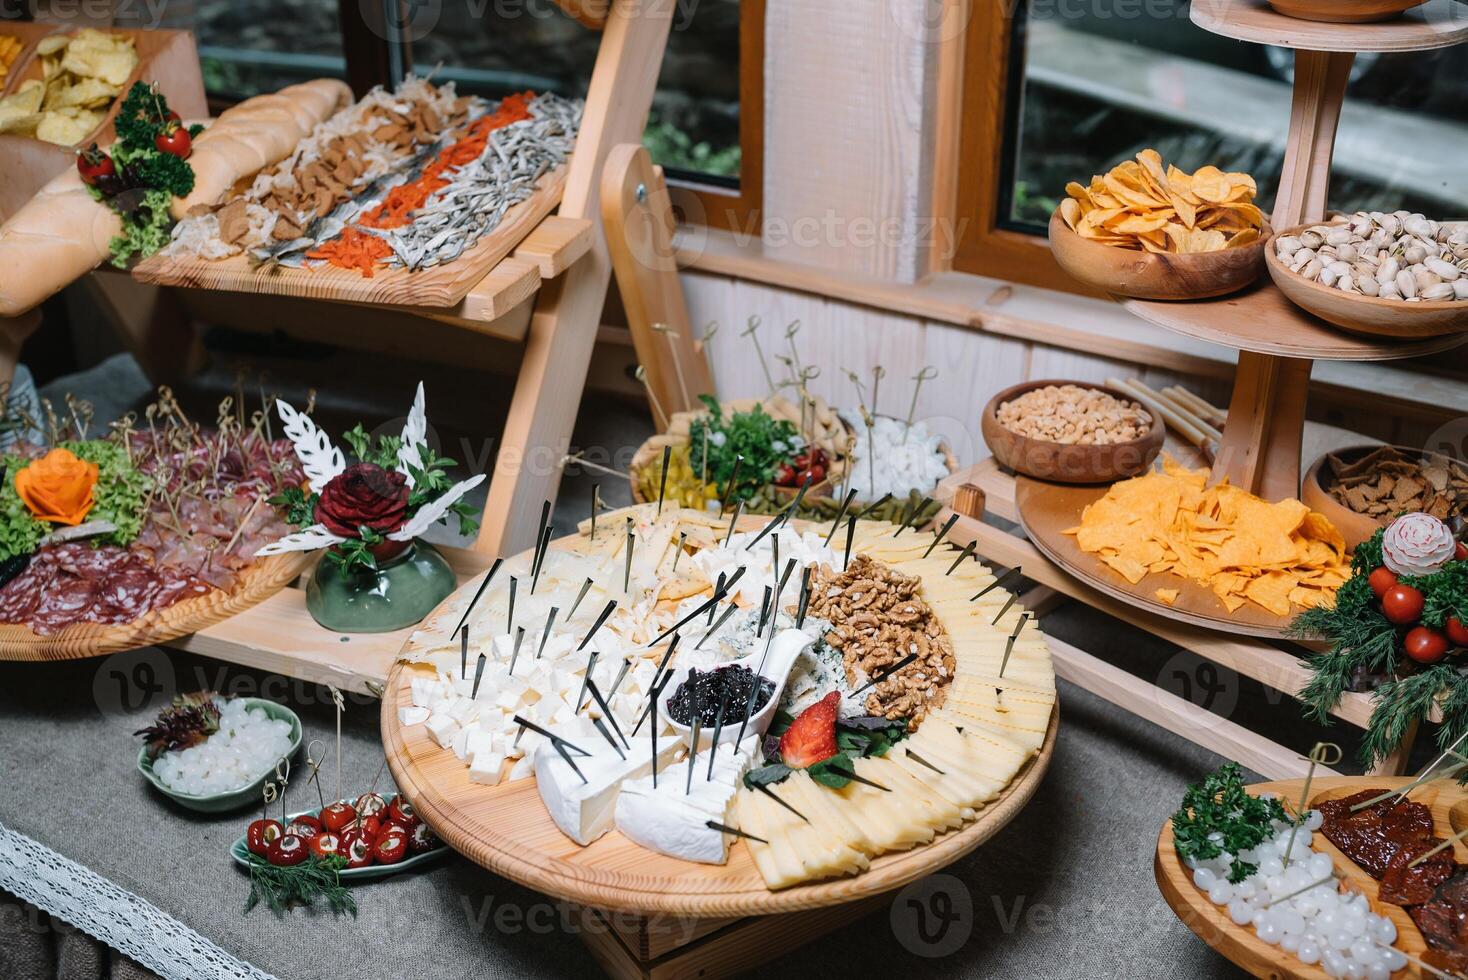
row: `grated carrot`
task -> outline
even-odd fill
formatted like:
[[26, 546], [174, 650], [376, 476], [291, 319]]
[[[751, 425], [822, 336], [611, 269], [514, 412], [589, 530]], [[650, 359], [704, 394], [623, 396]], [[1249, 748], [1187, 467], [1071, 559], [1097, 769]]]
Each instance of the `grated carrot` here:
[[504, 97], [496, 111], [474, 121], [465, 130], [465, 135], [440, 152], [416, 180], [392, 189], [378, 206], [360, 216], [338, 236], [307, 253], [307, 258], [325, 261], [338, 268], [355, 269], [367, 278], [372, 278], [377, 265], [392, 256], [392, 249], [385, 240], [360, 228], [391, 229], [411, 224], [413, 212], [424, 206], [432, 195], [450, 183], [444, 172], [462, 167], [479, 158], [486, 149], [491, 133], [510, 124], [530, 118], [529, 105], [536, 95], [528, 91]]

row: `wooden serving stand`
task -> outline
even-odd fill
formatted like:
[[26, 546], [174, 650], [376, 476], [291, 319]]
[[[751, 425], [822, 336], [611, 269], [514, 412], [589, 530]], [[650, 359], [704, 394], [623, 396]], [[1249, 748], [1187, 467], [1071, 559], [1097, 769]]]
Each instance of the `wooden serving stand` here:
[[[1234, 925], [1225, 908], [1214, 905], [1193, 882], [1191, 874], [1176, 853], [1170, 820], [1160, 831], [1154, 862], [1154, 876], [1163, 898], [1183, 922], [1211, 948], [1254, 976], [1274, 980], [1328, 980], [1328, 976], [1318, 965], [1306, 965], [1279, 946], [1264, 943], [1250, 926]], [[1313, 849], [1331, 856], [1347, 888], [1367, 896], [1375, 913], [1389, 917], [1398, 929], [1397, 949], [1419, 959], [1427, 949], [1426, 941], [1404, 908], [1379, 900], [1379, 882], [1344, 855], [1318, 832], [1312, 843]], [[1431, 808], [1437, 835], [1446, 839], [1468, 827], [1468, 791], [1449, 778], [1428, 783], [1410, 793], [1410, 798]], [[1311, 807], [1325, 800], [1342, 798], [1367, 789], [1393, 790], [1412, 782], [1410, 778], [1317, 777], [1311, 785]], [[1305, 781], [1296, 779], [1248, 786], [1251, 793], [1276, 792], [1293, 806], [1299, 800]], [[1410, 962], [1396, 977], [1419, 978], [1427, 974]], [[1468, 848], [1456, 841], [1451, 848], [1457, 861], [1468, 861]]]
[[[1173, 608], [1147, 595], [1159, 587], [1184, 588], [1175, 576], [1149, 576], [1136, 588], [1060, 534], [1085, 504], [1105, 493], [1105, 487], [1055, 489], [1010, 475], [991, 460], [941, 483], [937, 498], [961, 516], [950, 536], [955, 542], [975, 541], [978, 553], [1001, 564], [1023, 567], [1025, 576], [1282, 693], [1296, 695], [1310, 677], [1297, 649], [1278, 643], [1286, 623], [1255, 611], [1231, 618], [1210, 594], [1184, 594]], [[1239, 350], [1238, 372], [1213, 474], [1271, 501], [1299, 496], [1308, 380], [1314, 360], [1386, 361], [1442, 351], [1464, 343], [1468, 335], [1395, 340], [1345, 333], [1293, 305], [1266, 277], [1245, 291], [1214, 299], [1178, 302], [1122, 300], [1124, 306], [1143, 319], [1187, 336]], [[1396, 20], [1375, 24], [1327, 24], [1293, 19], [1274, 12], [1264, 0], [1194, 0], [1189, 15], [1199, 27], [1238, 40], [1295, 48], [1296, 59], [1293, 107], [1283, 170], [1271, 224], [1284, 229], [1325, 217], [1331, 160], [1342, 101], [1355, 52], [1429, 50], [1468, 41], [1468, 19], [1455, 11], [1452, 0], [1432, 0]], [[1187, 739], [1272, 777], [1302, 776], [1308, 764], [1300, 754], [1161, 686], [1138, 678], [1084, 652], [1063, 646], [1054, 652], [1057, 674]], [[1331, 714], [1358, 727], [1366, 727], [1373, 707], [1368, 694], [1347, 694]], [[1031, 532], [1029, 540], [978, 520], [986, 510]], [[1409, 735], [1398, 752], [1378, 766], [1381, 773], [1400, 772], [1413, 741]], [[1192, 465], [1200, 465], [1189, 449], [1174, 445], [1169, 450]], [[1316, 449], [1338, 448], [1347, 441], [1336, 437]]]

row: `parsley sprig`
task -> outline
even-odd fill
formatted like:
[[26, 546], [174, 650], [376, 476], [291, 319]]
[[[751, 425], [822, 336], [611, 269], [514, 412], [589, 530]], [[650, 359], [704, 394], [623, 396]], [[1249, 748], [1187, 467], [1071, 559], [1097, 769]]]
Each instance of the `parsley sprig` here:
[[[1258, 846], [1274, 834], [1273, 821], [1289, 822], [1290, 818], [1278, 798], [1266, 800], [1246, 793], [1239, 765], [1229, 762], [1199, 783], [1188, 788], [1172, 821], [1175, 849], [1181, 858], [1204, 861], [1216, 858], [1225, 851], [1234, 854]], [[1255, 873], [1258, 866], [1236, 858], [1230, 868], [1229, 881], [1237, 884]], [[1215, 833], [1221, 837], [1221, 842], [1211, 839]]]

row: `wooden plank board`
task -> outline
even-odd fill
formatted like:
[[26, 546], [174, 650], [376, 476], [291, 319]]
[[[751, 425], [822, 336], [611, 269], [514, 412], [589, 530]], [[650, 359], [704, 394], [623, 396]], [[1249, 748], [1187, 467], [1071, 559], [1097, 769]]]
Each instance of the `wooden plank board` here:
[[[378, 270], [370, 279], [356, 271], [323, 266], [313, 269], [258, 269], [244, 254], [217, 261], [156, 255], [139, 264], [132, 273], [140, 281], [159, 285], [281, 295], [369, 304], [444, 308], [454, 306], [471, 293], [560, 202], [570, 168], [566, 164], [542, 177], [533, 196], [508, 210], [498, 226], [455, 260], [439, 267], [412, 271], [401, 269]], [[514, 267], [524, 278], [522, 266]], [[505, 312], [518, 303], [508, 303]]]
[[595, 240], [595, 225], [589, 220], [552, 215], [545, 218], [526, 236], [515, 250], [515, 257], [537, 263], [541, 278], [550, 279], [561, 275], [573, 263], [587, 253]]
[[[1213, 949], [1255, 976], [1284, 980], [1327, 980], [1327, 974], [1318, 965], [1308, 966], [1278, 946], [1263, 943], [1251, 926], [1234, 925], [1225, 907], [1215, 906], [1195, 884], [1176, 853], [1170, 820], [1160, 831], [1154, 858], [1154, 876], [1164, 900], [1187, 926]], [[1314, 850], [1331, 856], [1347, 887], [1366, 896], [1376, 914], [1388, 916], [1397, 927], [1396, 948], [1417, 958], [1428, 948], [1420, 932], [1404, 908], [1379, 899], [1379, 883], [1346, 856], [1318, 832], [1311, 844]], [[1431, 808], [1436, 836], [1447, 839], [1462, 828], [1453, 811], [1461, 810], [1468, 793], [1449, 780], [1437, 780], [1414, 791], [1410, 798]], [[1317, 776], [1311, 786], [1310, 806], [1327, 799], [1338, 799], [1366, 789], [1394, 790], [1412, 781], [1406, 777]], [[1303, 788], [1303, 779], [1250, 785], [1250, 793], [1275, 792], [1293, 803], [1298, 801]], [[1426, 975], [1410, 963], [1397, 977], [1418, 978]], [[1460, 841], [1452, 846], [1458, 861], [1468, 860], [1468, 851]]]
[[255, 563], [241, 573], [234, 589], [228, 592], [214, 589], [202, 596], [183, 600], [169, 607], [149, 613], [141, 619], [129, 624], [111, 625], [78, 622], [50, 636], [37, 634], [28, 627], [15, 624], [0, 624], [0, 660], [45, 661], [85, 658], [167, 642], [219, 622], [250, 608], [281, 591], [309, 565], [312, 556], [296, 553], [268, 557]]

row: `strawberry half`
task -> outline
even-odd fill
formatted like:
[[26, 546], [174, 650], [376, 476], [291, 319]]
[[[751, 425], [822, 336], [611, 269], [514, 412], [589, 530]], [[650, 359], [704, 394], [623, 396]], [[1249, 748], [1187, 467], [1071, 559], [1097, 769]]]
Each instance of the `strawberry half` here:
[[805, 709], [793, 722], [780, 740], [780, 752], [783, 763], [791, 768], [804, 769], [838, 753], [835, 727], [840, 699], [840, 692], [832, 691], [821, 700]]

